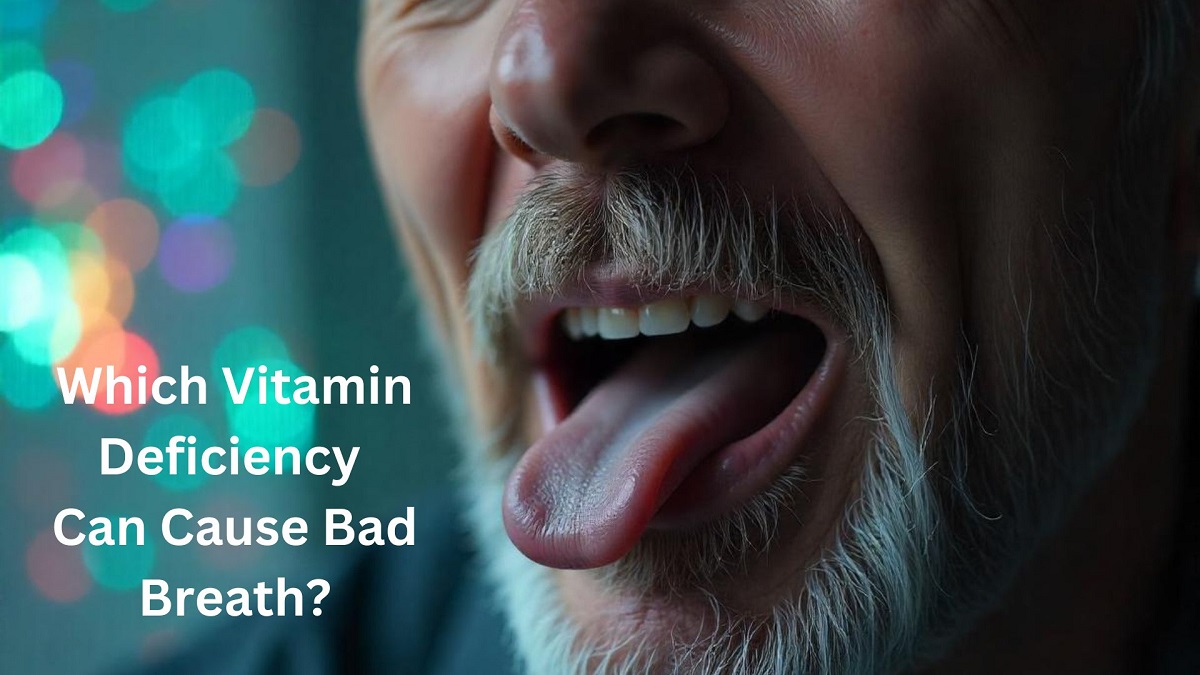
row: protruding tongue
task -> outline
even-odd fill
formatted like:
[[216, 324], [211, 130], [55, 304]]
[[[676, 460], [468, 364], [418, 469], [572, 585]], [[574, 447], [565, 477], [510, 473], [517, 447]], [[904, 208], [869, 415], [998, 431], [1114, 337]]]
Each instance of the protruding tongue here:
[[569, 416], [528, 449], [509, 478], [504, 501], [504, 521], [511, 540], [528, 558], [547, 566], [576, 569], [599, 567], [617, 561], [633, 547], [662, 505], [703, 458], [757, 431], [781, 412], [802, 388], [808, 373], [788, 365], [788, 335], [768, 333], [723, 349], [691, 349], [687, 337], [651, 339], [630, 361], [596, 387]]

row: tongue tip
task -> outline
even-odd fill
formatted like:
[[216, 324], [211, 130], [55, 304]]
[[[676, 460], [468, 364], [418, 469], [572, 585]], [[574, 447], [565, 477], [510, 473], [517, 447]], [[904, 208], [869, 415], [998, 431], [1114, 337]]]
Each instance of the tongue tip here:
[[519, 465], [509, 480], [502, 509], [505, 528], [510, 539], [519, 551], [534, 562], [557, 569], [593, 569], [616, 562], [633, 548], [649, 520], [649, 513], [643, 518], [630, 518], [633, 511], [630, 501], [633, 495], [632, 483], [597, 513], [584, 513], [587, 509], [557, 508], [552, 497], [547, 497], [539, 488], [543, 483]]

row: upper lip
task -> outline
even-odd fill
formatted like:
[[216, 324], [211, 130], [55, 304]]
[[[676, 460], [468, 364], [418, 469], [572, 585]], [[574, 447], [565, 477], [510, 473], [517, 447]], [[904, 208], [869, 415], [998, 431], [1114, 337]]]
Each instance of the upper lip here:
[[794, 294], [752, 295], [733, 294], [710, 283], [682, 286], [671, 284], [669, 280], [661, 282], [646, 282], [645, 276], [602, 263], [589, 265], [579, 280], [558, 288], [553, 293], [527, 297], [515, 307], [515, 322], [528, 362], [541, 365], [548, 357], [558, 317], [563, 310], [573, 307], [635, 307], [673, 297], [691, 297], [704, 294], [721, 295], [763, 303], [773, 311], [794, 315], [816, 324], [828, 341], [838, 338], [841, 332], [818, 306]]

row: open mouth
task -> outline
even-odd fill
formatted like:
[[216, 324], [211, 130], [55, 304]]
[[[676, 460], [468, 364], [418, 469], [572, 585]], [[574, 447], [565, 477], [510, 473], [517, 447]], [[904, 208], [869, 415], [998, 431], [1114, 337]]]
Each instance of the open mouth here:
[[841, 342], [795, 307], [777, 307], [724, 296], [699, 294], [663, 297], [647, 304], [620, 306], [581, 303], [548, 310], [535, 373], [537, 400], [551, 428], [525, 452], [509, 479], [504, 504], [505, 523], [511, 539], [530, 559], [555, 568], [590, 568], [612, 563], [627, 553], [648, 528], [693, 528], [737, 508], [770, 486], [797, 459], [805, 437], [822, 414], [840, 368]]

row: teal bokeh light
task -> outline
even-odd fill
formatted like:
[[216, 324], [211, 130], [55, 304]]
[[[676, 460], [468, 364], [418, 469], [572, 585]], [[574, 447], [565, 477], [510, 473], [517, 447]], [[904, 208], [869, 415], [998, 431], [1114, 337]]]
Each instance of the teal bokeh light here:
[[[85, 566], [97, 584], [110, 590], [119, 591], [135, 590], [141, 587], [142, 580], [151, 576], [155, 560], [154, 536], [158, 536], [152, 525], [153, 521], [148, 521], [146, 525], [144, 544], [140, 546], [131, 541], [123, 546], [97, 546], [83, 544], [83, 558]], [[119, 535], [118, 516], [110, 516], [114, 538]]]
[[36, 44], [23, 40], [0, 41], [0, 81], [6, 80], [10, 76], [23, 71], [37, 71], [44, 70], [45, 66], [44, 55]]
[[43, 287], [37, 268], [33, 261], [20, 254], [0, 254], [0, 332], [10, 331], [24, 327], [36, 319], [42, 305]]
[[290, 361], [290, 356], [288, 347], [282, 338], [273, 331], [265, 327], [257, 325], [249, 325], [232, 330], [223, 337], [214, 351], [212, 359], [212, 371], [215, 381], [224, 383], [223, 368], [230, 368], [236, 379], [245, 368], [256, 366], [269, 360]]
[[203, 153], [204, 122], [201, 112], [191, 103], [172, 96], [157, 96], [144, 101], [136, 107], [126, 123], [123, 136], [123, 149], [127, 165], [132, 165], [134, 176], [139, 171], [152, 173], [188, 171]]
[[240, 182], [236, 166], [225, 152], [215, 149], [209, 149], [198, 158], [188, 175], [181, 179], [165, 181], [159, 185], [159, 195], [165, 207], [173, 216], [196, 215], [221, 216], [232, 206], [240, 191]]
[[[242, 447], [257, 445], [272, 447], [278, 445], [293, 445], [300, 447], [311, 445], [314, 436], [315, 416], [315, 405], [280, 404], [275, 401], [273, 385], [268, 381], [268, 396], [265, 405], [259, 402], [256, 378], [247, 398], [241, 405], [226, 406], [230, 416], [230, 431], [238, 436]], [[299, 366], [288, 360], [272, 359], [259, 362], [267, 368], [265, 376], [269, 377], [279, 369], [293, 381], [297, 378], [306, 374]], [[285, 398], [291, 395], [295, 385], [285, 385], [283, 391]], [[236, 382], [242, 384], [240, 378]]]
[[30, 411], [45, 408], [55, 401], [59, 391], [50, 368], [30, 363], [18, 352], [11, 339], [0, 337], [3, 342], [0, 346], [0, 394], [7, 403], [17, 409]]
[[241, 181], [237, 165], [223, 148], [246, 133], [254, 118], [255, 98], [251, 85], [237, 73], [224, 69], [212, 69], [193, 76], [173, 95], [159, 95], [144, 101], [136, 107], [126, 123], [123, 148], [127, 175], [134, 184], [157, 195], [168, 212], [177, 217], [192, 215], [221, 216], [233, 205], [240, 193]]
[[[166, 448], [174, 436], [193, 436], [197, 439], [194, 444], [199, 451], [214, 445], [219, 445], [215, 436], [204, 422], [192, 416], [184, 414], [169, 414], [159, 418], [149, 426], [145, 435], [143, 445]], [[198, 488], [206, 482], [207, 476], [198, 464], [195, 475], [188, 475], [188, 465], [184, 464], [178, 468], [177, 474], [172, 475], [165, 471], [153, 477], [155, 481], [168, 490], [177, 491], [186, 491]], [[188, 445], [185, 438], [179, 445]]]
[[201, 72], [191, 78], [180, 88], [178, 96], [201, 112], [204, 123], [206, 145], [222, 147], [242, 137], [250, 126], [254, 116], [256, 101], [254, 92], [250, 83], [238, 73], [225, 69], [214, 69]]
[[[71, 278], [65, 250], [60, 240], [47, 230], [37, 227], [23, 227], [12, 232], [0, 242], [0, 255], [20, 257], [35, 268], [38, 278], [37, 305], [25, 304], [19, 311], [24, 320], [21, 327], [51, 317], [59, 310], [63, 303], [71, 300]], [[24, 301], [33, 299], [32, 295]]]
[[[246, 400], [240, 405], [234, 405], [226, 387], [222, 387], [230, 434], [238, 436], [242, 447], [256, 446], [295, 445], [299, 447], [310, 444], [314, 436], [315, 409], [312, 405], [279, 404], [274, 401], [273, 391], [269, 391], [266, 405], [259, 402], [257, 386], [259, 374], [256, 369]], [[214, 377], [224, 385], [226, 379], [222, 368], [229, 368], [235, 387], [241, 386], [246, 369], [266, 365], [268, 378], [277, 368], [293, 379], [305, 374], [291, 359], [287, 345], [281, 337], [269, 329], [254, 324], [233, 330], [224, 337], [214, 351], [212, 365]], [[291, 395], [292, 387], [285, 387], [285, 395]]]
[[74, 302], [71, 272], [67, 257], [67, 249], [55, 232], [40, 227], [28, 226], [13, 231], [0, 242], [0, 261], [10, 261], [0, 266], [0, 277], [17, 276], [12, 286], [0, 285], [0, 329], [10, 330], [10, 346], [23, 360], [32, 365], [46, 367], [68, 356], [78, 343], [82, 333], [81, 317]]
[[53, 77], [40, 70], [24, 70], [7, 76], [0, 84], [0, 145], [13, 150], [23, 150], [37, 145], [50, 136], [61, 121], [64, 101], [61, 87]]
[[42, 318], [23, 327], [12, 334], [12, 338], [15, 349], [27, 362], [49, 368], [53, 364], [69, 356], [78, 343], [82, 335], [82, 322], [80, 314], [75, 304], [68, 300], [60, 300], [57, 306]]

